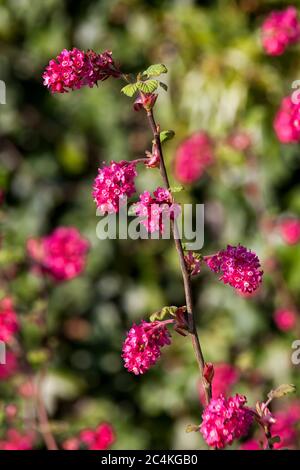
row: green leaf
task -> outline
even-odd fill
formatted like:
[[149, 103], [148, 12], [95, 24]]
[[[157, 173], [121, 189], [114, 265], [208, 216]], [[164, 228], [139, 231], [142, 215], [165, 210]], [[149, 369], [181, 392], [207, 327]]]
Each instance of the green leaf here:
[[143, 76], [144, 75], [148, 77], [158, 76], [162, 74], [162, 73], [166, 73], [168, 72], [167, 67], [163, 64], [154, 64], [150, 66], [143, 72]]
[[185, 431], [186, 433], [197, 432], [199, 431], [199, 425], [190, 424], [189, 423], [186, 427]]
[[170, 315], [175, 315], [178, 308], [177, 306], [165, 306], [159, 311], [154, 313], [150, 316], [150, 320], [151, 322], [159, 320], [159, 321], [163, 320], [165, 316]]
[[168, 91], [168, 85], [167, 85], [163, 82], [159, 82], [159, 85], [166, 91]]
[[180, 192], [184, 190], [184, 187], [182, 186], [177, 186], [175, 187], [171, 187], [169, 188], [172, 193], [176, 193]]
[[131, 97], [137, 92], [138, 88], [137, 83], [133, 83], [125, 86], [121, 89], [121, 92], [127, 96]]
[[136, 216], [136, 209], [135, 204], [134, 204], [130, 206], [128, 210], [128, 216]]
[[276, 435], [278, 436], [275, 436], [270, 439], [269, 438], [269, 443], [273, 444], [278, 443], [282, 442], [281, 441], [280, 436]]
[[138, 89], [144, 93], [152, 93], [157, 89], [158, 85], [158, 81], [156, 80], [147, 80], [145, 81], [138, 81], [137, 84], [136, 83]]
[[160, 140], [162, 144], [164, 142], [170, 140], [175, 136], [175, 132], [172, 130], [165, 130], [160, 132]]
[[290, 393], [294, 393], [296, 389], [295, 385], [291, 384], [283, 384], [274, 390], [271, 390], [268, 395], [268, 398], [272, 400], [272, 399], [276, 398], [280, 398]]

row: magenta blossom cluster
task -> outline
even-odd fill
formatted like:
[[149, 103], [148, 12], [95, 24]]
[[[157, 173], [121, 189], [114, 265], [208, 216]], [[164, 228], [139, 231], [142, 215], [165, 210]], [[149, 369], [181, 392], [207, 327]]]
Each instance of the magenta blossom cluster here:
[[43, 75], [44, 85], [50, 89], [52, 93], [62, 93], [78, 89], [86, 85], [90, 87], [97, 85], [98, 81], [102, 81], [111, 76], [119, 78], [120, 74], [115, 64], [110, 51], [105, 51], [101, 55], [91, 50], [85, 52], [74, 47], [71, 51], [65, 49], [54, 59], [50, 60], [49, 65], [47, 66]]
[[123, 345], [122, 354], [125, 367], [129, 372], [133, 372], [135, 375], [142, 374], [155, 364], [161, 355], [161, 348], [166, 345], [170, 345], [170, 335], [164, 322], [155, 321], [150, 323], [143, 321], [138, 325], [134, 324], [128, 333]]
[[151, 233], [158, 231], [160, 233], [164, 233], [165, 226], [164, 222], [168, 222], [175, 219], [180, 214], [180, 206], [174, 203], [172, 196], [169, 190], [165, 188], [158, 187], [153, 193], [152, 197], [150, 192], [146, 191], [140, 195], [140, 201], [134, 205], [134, 209], [137, 216], [141, 217], [141, 224], [143, 224], [148, 232]]
[[273, 11], [265, 20], [262, 26], [262, 44], [267, 54], [275, 56], [283, 54], [287, 47], [299, 41], [300, 37], [300, 23], [297, 18], [297, 10], [291, 6], [286, 9], [281, 11]]
[[290, 309], [277, 309], [273, 315], [274, 321], [279, 330], [286, 332], [292, 330], [296, 327], [297, 323], [297, 316], [296, 312]]
[[13, 305], [12, 299], [8, 297], [4, 297], [0, 302], [0, 341], [7, 343], [10, 341], [19, 330], [19, 322], [15, 311]]
[[283, 219], [279, 224], [279, 228], [282, 238], [287, 244], [292, 245], [297, 244], [300, 240], [300, 220], [294, 217], [290, 217], [290, 218]]
[[114, 431], [112, 427], [109, 423], [100, 423], [96, 429], [86, 429], [80, 432], [78, 436], [70, 438], [63, 442], [63, 446], [64, 450], [77, 450], [81, 449], [94, 450], [106, 450], [111, 447], [115, 440], [115, 435]]
[[228, 245], [226, 249], [221, 251], [214, 255], [206, 257], [204, 259], [210, 269], [217, 273], [221, 273], [220, 279], [226, 284], [230, 285], [242, 293], [252, 293], [258, 288], [262, 281], [263, 272], [261, 269], [259, 258], [255, 253], [240, 245], [236, 247]]
[[34, 436], [32, 432], [22, 433], [16, 429], [10, 428], [6, 433], [5, 437], [0, 440], [0, 450], [13, 451], [19, 451], [32, 450], [34, 443]]
[[298, 103], [293, 103], [292, 99], [289, 96], [282, 99], [281, 105], [275, 117], [274, 122], [274, 129], [276, 133], [278, 140], [283, 143], [296, 143], [300, 141], [300, 107]]
[[2, 380], [6, 380], [13, 376], [18, 370], [18, 362], [17, 357], [14, 352], [13, 352], [9, 350], [7, 351], [6, 352], [6, 362], [7, 363], [3, 364], [0, 363], [0, 381]]
[[211, 139], [207, 133], [203, 131], [200, 131], [195, 133], [181, 143], [176, 152], [174, 166], [174, 173], [177, 180], [184, 184], [191, 184], [198, 180], [202, 175], [206, 168], [214, 162], [213, 143]]
[[235, 439], [239, 439], [247, 434], [253, 421], [253, 414], [249, 408], [245, 406], [246, 401], [246, 397], [238, 394], [227, 399], [222, 395], [217, 398], [212, 398], [209, 404], [205, 409], [202, 415], [202, 422], [200, 426], [200, 431], [203, 437], [209, 446], [220, 449], [232, 444]]
[[28, 254], [35, 263], [38, 272], [47, 273], [57, 281], [63, 281], [72, 279], [80, 275], [84, 269], [86, 264], [86, 256], [89, 249], [89, 242], [83, 238], [77, 229], [73, 227], [58, 227], [49, 235], [40, 239], [29, 239], [27, 243], [27, 250]]
[[135, 192], [135, 185], [134, 181], [136, 176], [137, 176], [136, 165], [132, 163], [122, 160], [124, 161], [116, 162], [112, 161], [109, 165], [98, 169], [98, 174], [94, 182], [93, 191], [92, 195], [98, 209], [103, 213], [118, 213], [121, 204], [125, 202], [125, 197], [131, 197]]
[[297, 441], [299, 436], [299, 427], [298, 427], [300, 419], [300, 400], [294, 400], [289, 404], [287, 408], [278, 411], [274, 413], [275, 423], [271, 427], [271, 431], [273, 436], [279, 435], [281, 442], [273, 444], [275, 449], [295, 449], [297, 445]]

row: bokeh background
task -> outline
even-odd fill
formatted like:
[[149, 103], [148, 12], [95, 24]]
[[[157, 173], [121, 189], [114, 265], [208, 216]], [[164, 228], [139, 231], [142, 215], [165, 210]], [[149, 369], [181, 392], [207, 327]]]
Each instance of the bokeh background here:
[[[117, 435], [115, 449], [196, 449], [205, 447], [199, 433], [185, 433], [186, 424], [201, 422], [197, 368], [189, 339], [174, 334], [171, 347], [165, 348], [161, 361], [145, 375], [136, 377], [124, 370], [120, 356], [123, 338], [130, 326], [165, 305], [184, 305], [181, 277], [175, 250], [170, 241], [97, 240], [96, 234], [97, 219], [90, 191], [100, 162], [141, 157], [152, 142], [143, 112], [134, 113], [130, 99], [120, 94], [121, 81], [111, 80], [100, 84], [99, 88], [52, 96], [42, 84], [41, 75], [46, 64], [64, 48], [91, 48], [100, 52], [108, 48], [125, 71], [138, 72], [152, 63], [165, 63], [169, 70], [166, 80], [170, 92], [160, 94], [156, 109], [157, 117], [163, 128], [174, 129], [176, 136], [165, 148], [168, 169], [172, 172], [175, 151], [181, 141], [195, 131], [205, 129], [216, 142], [216, 161], [195, 184], [188, 186], [177, 196], [182, 202], [205, 203], [205, 254], [239, 242], [257, 252], [265, 270], [263, 286], [255, 297], [244, 298], [220, 283], [206, 270], [193, 281], [199, 332], [207, 360], [234, 364], [240, 371], [240, 378], [234, 389], [246, 394], [251, 405], [265, 397], [270, 388], [287, 381], [300, 385], [299, 368], [291, 364], [291, 342], [300, 337], [299, 328], [283, 334], [276, 326], [272, 315], [288, 298], [296, 308], [300, 298], [300, 245], [288, 246], [268, 222], [288, 214], [300, 215], [300, 189], [298, 183], [300, 172], [299, 146], [279, 144], [273, 130], [273, 118], [282, 98], [290, 93], [292, 81], [300, 78], [299, 46], [292, 47], [281, 57], [267, 57], [261, 47], [259, 29], [264, 18], [272, 9], [286, 7], [290, 2], [253, 0], [222, 1], [64, 0], [1, 0], [0, 5], [0, 79], [7, 83], [6, 105], [0, 105], [0, 186], [5, 194], [1, 209], [1, 293], [12, 296], [22, 321], [22, 340], [35, 366], [41, 358], [31, 353], [43, 347], [43, 333], [34, 320], [39, 305], [43, 281], [28, 269], [25, 246], [28, 237], [44, 235], [59, 225], [74, 225], [90, 240], [91, 248], [85, 273], [73, 281], [50, 287], [47, 318], [53, 352], [44, 395], [59, 440], [104, 420], [113, 424]], [[13, 402], [25, 413], [26, 403], [16, 394], [15, 380], [0, 382], [1, 405]], [[244, 152], [232, 148], [225, 140], [236, 131], [245, 131], [251, 140], [251, 150]], [[137, 182], [139, 191], [155, 188], [160, 182], [158, 171], [141, 170]], [[278, 405], [288, 406], [288, 398]]]

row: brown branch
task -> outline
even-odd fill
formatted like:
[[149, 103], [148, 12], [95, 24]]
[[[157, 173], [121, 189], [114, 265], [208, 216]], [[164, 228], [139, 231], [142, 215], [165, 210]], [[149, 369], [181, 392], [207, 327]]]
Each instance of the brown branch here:
[[59, 450], [57, 444], [53, 435], [51, 431], [49, 422], [48, 415], [42, 396], [41, 389], [41, 385], [45, 375], [45, 371], [42, 371], [39, 379], [37, 384], [36, 395], [36, 406], [37, 416], [39, 423], [39, 430], [42, 436], [46, 446], [48, 450]]
[[[200, 372], [205, 395], [206, 404], [208, 404], [211, 398], [212, 393], [211, 390], [211, 385], [206, 380], [203, 375], [205, 362], [198, 335], [196, 327], [195, 318], [193, 310], [192, 290], [191, 287], [190, 276], [187, 269], [184, 258], [184, 253], [181, 241], [179, 237], [178, 228], [175, 220], [171, 220], [171, 226], [174, 240], [180, 263], [180, 266], [183, 280], [187, 311], [189, 328], [189, 333], [191, 337], [194, 351]], [[148, 121], [152, 131], [154, 139], [160, 158], [160, 171], [165, 187], [170, 190], [169, 180], [164, 160], [162, 148], [160, 139], [159, 130], [156, 124], [152, 110], [148, 110], [147, 115]]]

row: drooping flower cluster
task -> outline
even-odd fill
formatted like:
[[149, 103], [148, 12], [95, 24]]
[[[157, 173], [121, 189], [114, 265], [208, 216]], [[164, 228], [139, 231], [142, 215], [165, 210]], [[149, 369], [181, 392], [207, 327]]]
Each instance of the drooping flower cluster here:
[[263, 271], [259, 268], [261, 268], [259, 259], [255, 253], [240, 245], [236, 247], [228, 245], [226, 249], [221, 251], [215, 255], [205, 257], [204, 259], [210, 269], [217, 273], [221, 273], [220, 279], [226, 284], [230, 285], [242, 293], [252, 293], [258, 288], [262, 280]]
[[155, 364], [161, 355], [161, 348], [166, 345], [170, 345], [170, 335], [165, 324], [162, 322], [157, 321], [150, 323], [143, 321], [138, 325], [133, 325], [129, 331], [123, 345], [122, 354], [125, 367], [129, 372], [133, 372], [135, 375], [142, 374]]
[[262, 26], [262, 44], [267, 54], [275, 56], [283, 54], [287, 47], [299, 41], [300, 37], [300, 23], [297, 18], [297, 10], [293, 7], [288, 7], [287, 9], [280, 11], [273, 11], [265, 20]]
[[79, 436], [74, 437], [66, 440], [63, 444], [64, 450], [77, 450], [81, 449], [94, 450], [108, 450], [115, 441], [115, 434], [113, 429], [111, 425], [107, 423], [102, 423], [95, 429], [86, 429], [80, 432]]
[[274, 444], [274, 449], [295, 449], [297, 445], [297, 441], [299, 438], [299, 427], [298, 427], [300, 419], [300, 400], [295, 400], [285, 409], [283, 409], [274, 413], [275, 423], [271, 427], [271, 431], [273, 436], [280, 436], [280, 442]]
[[18, 361], [16, 356], [12, 351], [8, 350], [7, 349], [5, 356], [5, 364], [0, 364], [0, 380], [4, 380], [8, 379], [14, 375], [17, 372], [18, 368]]
[[131, 197], [135, 192], [135, 187], [134, 180], [137, 175], [135, 164], [130, 164], [132, 163], [122, 160], [124, 161], [116, 162], [112, 161], [110, 165], [99, 168], [97, 176], [94, 183], [92, 195], [97, 206], [101, 211], [103, 213], [117, 213], [121, 204], [125, 201], [125, 197]]
[[300, 109], [299, 104], [293, 103], [293, 102], [290, 96], [283, 98], [279, 109], [275, 117], [274, 122], [274, 129], [278, 138], [280, 142], [285, 143], [296, 143], [300, 141]]
[[297, 323], [297, 316], [295, 312], [293, 310], [289, 309], [280, 309], [275, 311], [273, 318], [275, 323], [280, 330], [286, 332], [291, 330], [295, 328]]
[[81, 274], [85, 267], [86, 261], [86, 257], [89, 247], [89, 242], [83, 238], [77, 229], [73, 227], [58, 227], [49, 235], [40, 239], [29, 239], [27, 243], [27, 250], [28, 254], [36, 264], [37, 270], [48, 274], [57, 281], [71, 280]]
[[300, 240], [300, 220], [296, 218], [286, 218], [279, 223], [279, 228], [281, 235], [282, 239], [289, 245], [293, 245], [299, 242]]
[[134, 205], [134, 209], [137, 216], [141, 217], [141, 222], [146, 228], [147, 232], [152, 233], [157, 231], [160, 233], [164, 233], [166, 223], [168, 223], [179, 215], [180, 211], [180, 206], [174, 203], [170, 192], [168, 189], [159, 187], [153, 192], [153, 196], [151, 196], [150, 192], [146, 191], [140, 195], [140, 201]]
[[235, 439], [239, 439], [247, 434], [253, 421], [253, 415], [250, 409], [245, 406], [246, 401], [246, 397], [238, 394], [227, 399], [222, 395], [217, 398], [212, 398], [209, 404], [205, 409], [202, 415], [203, 420], [200, 426], [200, 431], [203, 437], [209, 446], [221, 449], [231, 444]]
[[6, 432], [5, 437], [0, 440], [0, 450], [13, 451], [19, 451], [32, 450], [34, 443], [34, 438], [33, 433], [29, 432], [25, 433], [22, 433], [16, 429], [12, 428]]
[[15, 311], [13, 305], [12, 299], [8, 297], [4, 297], [0, 302], [0, 341], [8, 343], [14, 335], [18, 332], [19, 328], [19, 322]]
[[101, 55], [91, 50], [85, 52], [74, 47], [71, 51], [65, 49], [54, 59], [50, 60], [49, 65], [47, 66], [43, 75], [44, 85], [50, 89], [52, 93], [62, 93], [78, 89], [86, 85], [90, 87], [97, 85], [98, 81], [102, 81], [111, 76], [115, 77], [119, 77], [120, 73], [115, 64], [110, 51], [105, 51]]
[[195, 253], [191, 251], [189, 251], [185, 254], [184, 258], [188, 271], [191, 276], [195, 276], [199, 274], [201, 269], [201, 261], [200, 256]]
[[214, 162], [213, 146], [213, 142], [206, 132], [200, 131], [195, 133], [187, 139], [181, 143], [176, 152], [174, 166], [174, 173], [177, 180], [184, 184], [191, 184], [198, 180], [202, 175], [206, 168]]

